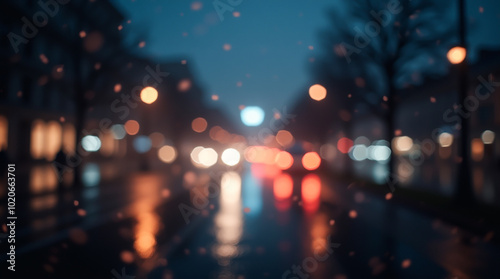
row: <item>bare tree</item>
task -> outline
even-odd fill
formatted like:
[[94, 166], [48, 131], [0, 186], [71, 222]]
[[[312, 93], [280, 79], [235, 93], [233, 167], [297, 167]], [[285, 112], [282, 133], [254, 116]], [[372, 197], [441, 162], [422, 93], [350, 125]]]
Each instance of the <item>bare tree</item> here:
[[[327, 51], [317, 74], [327, 77], [343, 77], [354, 82], [358, 88], [350, 101], [350, 106], [359, 101], [366, 104], [370, 112], [383, 118], [386, 123], [386, 138], [391, 144], [395, 134], [394, 116], [395, 112], [395, 98], [399, 89], [409, 86], [420, 84], [426, 78], [444, 75], [447, 70], [446, 51], [456, 37], [456, 30], [453, 24], [456, 15], [451, 8], [453, 1], [412, 0], [356, 1], [339, 0], [336, 7], [329, 12], [332, 27], [319, 34], [323, 40], [323, 49]], [[394, 174], [394, 156], [392, 152], [389, 164], [389, 177]]]

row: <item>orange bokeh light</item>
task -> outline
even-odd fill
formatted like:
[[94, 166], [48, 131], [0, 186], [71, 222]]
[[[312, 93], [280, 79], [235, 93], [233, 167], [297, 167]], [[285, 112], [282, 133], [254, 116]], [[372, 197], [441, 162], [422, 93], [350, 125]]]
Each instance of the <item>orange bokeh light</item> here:
[[183, 79], [179, 81], [177, 88], [180, 92], [184, 92], [188, 91], [191, 88], [192, 84], [190, 79]]
[[304, 209], [309, 212], [317, 210], [319, 206], [319, 202], [321, 193], [321, 181], [318, 175], [314, 174], [309, 174], [303, 178], [301, 188], [301, 193], [303, 204]]
[[276, 158], [278, 153], [280, 152], [279, 149], [274, 148], [270, 148], [263, 146], [249, 146], [245, 151], [245, 158], [248, 162], [253, 163], [259, 163], [269, 165], [274, 165], [276, 162]]
[[192, 121], [192, 128], [194, 132], [200, 133], [204, 132], [207, 128], [208, 123], [207, 122], [203, 117], [198, 117]]
[[471, 152], [472, 158], [474, 161], [478, 161], [478, 162], [482, 160], [484, 155], [484, 144], [481, 139], [477, 138], [471, 141]]
[[114, 92], [117, 93], [121, 91], [122, 87], [120, 83], [118, 83], [114, 85]]
[[349, 217], [353, 219], [357, 218], [358, 214], [356, 210], [350, 210], [349, 213]]
[[228, 132], [222, 128], [218, 130], [215, 136], [215, 140], [221, 143], [227, 143], [231, 140], [231, 136], [229, 132]]
[[309, 88], [309, 94], [312, 99], [318, 101], [320, 101], [326, 98], [327, 92], [326, 88], [321, 85], [317, 84], [313, 85]]
[[275, 178], [273, 185], [273, 189], [274, 197], [278, 200], [283, 200], [288, 199], [292, 196], [293, 192], [293, 181], [290, 175], [288, 174], [282, 174]]
[[212, 140], [217, 140], [217, 133], [221, 130], [223, 129], [219, 126], [215, 126], [211, 128], [209, 132], [209, 135]]
[[192, 3], [191, 4], [191, 8], [193, 11], [197, 11], [202, 9], [203, 5], [201, 2], [197, 1]]
[[138, 122], [134, 120], [129, 120], [125, 123], [124, 127], [127, 134], [131, 135], [135, 135], [139, 132], [140, 126]]
[[158, 150], [158, 156], [161, 161], [165, 163], [172, 163], [176, 158], [177, 157], [177, 153], [176, 149], [172, 146], [165, 145]]
[[321, 163], [321, 159], [319, 155], [315, 152], [307, 152], [302, 158], [302, 164], [305, 169], [310, 171], [315, 170], [319, 167]]
[[259, 147], [255, 146], [251, 146], [247, 148], [244, 153], [244, 156], [247, 161], [251, 163], [257, 163], [259, 158]]
[[282, 151], [278, 153], [275, 158], [275, 162], [278, 168], [279, 168], [282, 170], [286, 170], [290, 168], [293, 165], [294, 161], [293, 156], [289, 153], [285, 151]]
[[294, 139], [293, 135], [288, 131], [284, 130], [280, 130], [276, 135], [276, 140], [281, 146], [285, 147], [285, 148], [290, 146], [293, 143]]
[[466, 49], [462, 47], [458, 46], [456, 47], [454, 47], [448, 51], [447, 56], [448, 60], [453, 64], [459, 64], [463, 62], [465, 60], [466, 56]]
[[146, 87], [141, 91], [140, 96], [141, 100], [145, 103], [147, 104], [151, 104], [157, 100], [158, 96], [158, 92], [155, 88], [151, 87]]

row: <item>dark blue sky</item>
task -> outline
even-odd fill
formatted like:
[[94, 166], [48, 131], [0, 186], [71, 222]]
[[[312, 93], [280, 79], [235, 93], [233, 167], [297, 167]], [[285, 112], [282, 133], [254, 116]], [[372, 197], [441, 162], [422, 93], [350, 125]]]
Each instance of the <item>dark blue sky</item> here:
[[[223, 108], [236, 118], [239, 114], [238, 105], [258, 105], [263, 107], [269, 115], [273, 108], [281, 109], [289, 104], [312, 82], [308, 66], [310, 57], [318, 57], [322, 50], [318, 49], [318, 31], [322, 28], [329, 26], [325, 11], [329, 7], [338, 4], [340, 0], [319, 0], [313, 1], [285, 0], [245, 0], [233, 9], [241, 14], [235, 18], [231, 12], [225, 12], [223, 22], [219, 18], [213, 5], [213, 0], [186, 1], [182, 0], [163, 1], [159, 0], [119, 0], [115, 2], [131, 22], [124, 27], [129, 31], [146, 37], [146, 46], [140, 50], [145, 55], [161, 60], [166, 60], [187, 58], [195, 73], [207, 93], [207, 101]], [[477, 0], [469, 2], [469, 16], [474, 31], [470, 36], [474, 48], [481, 46], [500, 46], [500, 40], [496, 26], [500, 23], [500, 5], [497, 0]], [[212, 94], [219, 95], [219, 101], [214, 102], [209, 99]], [[227, 51], [222, 47], [228, 43], [232, 48]]]

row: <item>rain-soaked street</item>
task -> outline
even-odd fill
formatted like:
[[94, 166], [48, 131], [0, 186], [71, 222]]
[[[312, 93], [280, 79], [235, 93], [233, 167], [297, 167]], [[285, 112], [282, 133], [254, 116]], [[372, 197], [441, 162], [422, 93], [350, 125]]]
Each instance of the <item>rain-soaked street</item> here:
[[[18, 229], [18, 240], [28, 244], [18, 251], [19, 273], [40, 278], [141, 278], [419, 278], [497, 278], [500, 274], [495, 265], [500, 257], [499, 249], [483, 237], [457, 227], [431, 215], [420, 213], [399, 203], [396, 198], [362, 190], [354, 183], [349, 185], [333, 177], [312, 173], [304, 175], [282, 173], [273, 178], [266, 177], [263, 168], [246, 166], [239, 172], [231, 170], [214, 173], [174, 175], [170, 173], [137, 172], [112, 183], [103, 183], [78, 191], [33, 198], [28, 205], [34, 213], [19, 216], [24, 225]], [[200, 188], [204, 179], [212, 180], [214, 187], [206, 192]]]
[[500, 0], [176, 0], [0, 0], [0, 279], [372, 279], [500, 279], [500, 37], [497, 30], [500, 22]]

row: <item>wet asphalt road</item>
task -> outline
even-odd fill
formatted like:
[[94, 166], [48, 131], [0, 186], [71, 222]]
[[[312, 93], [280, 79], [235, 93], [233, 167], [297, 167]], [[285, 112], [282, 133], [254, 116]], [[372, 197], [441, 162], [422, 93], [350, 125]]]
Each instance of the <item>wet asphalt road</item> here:
[[[180, 278], [184, 279], [209, 278], [322, 278], [333, 279], [358, 278], [500, 278], [500, 272], [496, 266], [500, 257], [499, 247], [461, 229], [376, 195], [365, 192], [325, 175], [314, 174], [300, 175], [281, 174], [271, 179], [255, 168], [246, 168], [240, 172], [224, 172], [217, 176], [193, 173], [177, 175], [153, 173], [137, 173], [79, 191], [51, 194], [30, 199], [20, 210], [20, 224], [17, 230], [18, 245], [15, 276], [2, 269], [2, 278]], [[214, 186], [205, 192], [203, 186], [208, 184]]]

